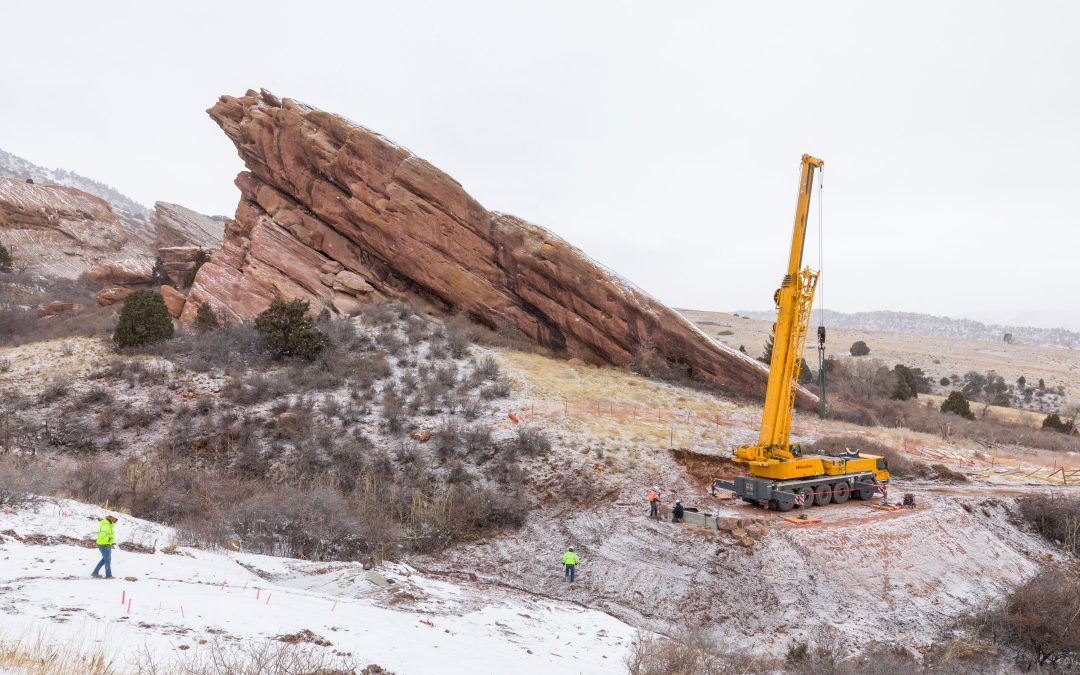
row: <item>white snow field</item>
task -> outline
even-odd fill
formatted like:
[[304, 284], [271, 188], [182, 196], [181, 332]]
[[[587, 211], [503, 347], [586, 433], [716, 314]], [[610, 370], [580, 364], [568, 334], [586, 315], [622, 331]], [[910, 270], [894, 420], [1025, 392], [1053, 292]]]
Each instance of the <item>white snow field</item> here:
[[47, 499], [30, 508], [0, 512], [0, 641], [41, 639], [88, 653], [103, 651], [118, 672], [134, 669], [147, 652], [159, 668], [222, 644], [242, 646], [286, 636], [310, 649], [325, 649], [332, 655], [346, 655], [360, 668], [372, 662], [396, 673], [625, 673], [623, 658], [636, 630], [601, 612], [472, 583], [458, 584], [429, 578], [403, 565], [383, 565], [371, 574], [358, 563], [322, 563], [233, 552], [170, 547], [175, 535], [170, 528], [118, 514], [117, 540], [154, 548], [154, 554], [113, 549], [113, 581], [89, 577], [99, 552], [68, 539], [90, 540], [104, 511], [97, 507], [68, 500]]

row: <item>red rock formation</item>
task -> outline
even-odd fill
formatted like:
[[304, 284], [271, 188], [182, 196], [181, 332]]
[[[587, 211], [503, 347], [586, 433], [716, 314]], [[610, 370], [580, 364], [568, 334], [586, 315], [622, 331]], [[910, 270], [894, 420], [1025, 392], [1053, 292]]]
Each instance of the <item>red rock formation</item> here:
[[139, 258], [129, 258], [96, 265], [89, 270], [89, 278], [103, 286], [118, 285], [132, 286], [137, 285], [148, 285], [152, 279], [153, 268], [152, 261], [146, 256]]
[[185, 296], [179, 291], [168, 285], [162, 285], [160, 291], [168, 312], [172, 318], [178, 318], [182, 312], [185, 302]]
[[138, 289], [128, 286], [108, 286], [95, 294], [95, 299], [98, 306], [107, 306], [121, 302], [131, 293]]
[[210, 302], [218, 315], [232, 321], [251, 317], [265, 309], [276, 295], [311, 301], [314, 312], [324, 307], [343, 315], [381, 299], [419, 295], [448, 310], [464, 310], [477, 320], [494, 328], [510, 324], [538, 343], [585, 361], [627, 365], [646, 341], [654, 344], [659, 353], [697, 377], [734, 391], [761, 394], [767, 370], [756, 361], [707, 337], [686, 319], [596, 263], [561, 238], [515, 217], [486, 210], [447, 174], [372, 131], [290, 99], [280, 99], [265, 91], [236, 98], [224, 95], [208, 112], [235, 144], [249, 171], [236, 178], [241, 194], [235, 220], [226, 222], [223, 248], [198, 272], [181, 320], [193, 321], [197, 302]]
[[221, 248], [224, 226], [224, 219], [220, 217], [210, 217], [179, 205], [162, 202], [156, 202], [152, 221], [156, 232], [155, 249], [178, 247], [191, 247], [215, 250]]
[[51, 185], [39, 185], [0, 177], [0, 240], [12, 253], [17, 265], [25, 266], [29, 271], [47, 276], [75, 278], [97, 264], [121, 258], [127, 235], [122, 225], [104, 200], [76, 189]]
[[61, 301], [52, 301], [38, 309], [38, 314], [41, 316], [54, 316], [66, 313], [72, 311], [75, 306], [73, 303]]

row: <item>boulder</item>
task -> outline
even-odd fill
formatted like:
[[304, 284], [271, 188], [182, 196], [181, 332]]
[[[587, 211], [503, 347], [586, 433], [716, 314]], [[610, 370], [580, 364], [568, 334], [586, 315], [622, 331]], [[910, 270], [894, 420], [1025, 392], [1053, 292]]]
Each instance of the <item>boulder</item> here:
[[121, 302], [131, 293], [137, 289], [126, 286], [111, 286], [103, 289], [95, 295], [95, 299], [98, 306], [107, 306]]
[[162, 285], [160, 290], [168, 311], [171, 317], [176, 318], [180, 316], [185, 304], [186, 300], [185, 296], [180, 292], [171, 286], [167, 285]]
[[361, 276], [353, 272], [345, 270], [336, 274], [332, 286], [335, 290], [339, 290], [352, 295], [367, 294], [375, 290], [373, 286], [369, 283]]
[[74, 307], [73, 303], [58, 301], [53, 301], [39, 308], [38, 312], [40, 316], [53, 316], [65, 313], [71, 311]]
[[116, 260], [96, 265], [89, 270], [89, 278], [103, 286], [123, 286], [146, 285], [150, 283], [153, 277], [153, 263], [148, 257]]
[[[264, 91], [221, 97], [208, 113], [235, 145], [248, 170], [235, 179], [241, 195], [234, 220], [226, 222], [221, 250], [198, 272], [180, 321], [191, 322], [197, 302], [209, 302], [220, 316], [233, 322], [258, 315], [277, 297], [302, 300], [343, 313], [336, 298], [350, 294], [366, 305], [388, 298], [422, 301], [446, 314], [461, 311], [490, 328], [513, 327], [534, 342], [562, 355], [588, 362], [629, 366], [642, 346], [651, 342], [661, 356], [687, 375], [734, 393], [762, 396], [767, 380], [767, 368], [745, 354], [712, 340], [681, 315], [640, 290], [549, 231], [512, 215], [486, 210], [449, 175], [382, 136], [339, 116]], [[346, 270], [373, 287], [368, 289], [341, 278]], [[321, 279], [335, 273], [335, 283], [328, 287]]]

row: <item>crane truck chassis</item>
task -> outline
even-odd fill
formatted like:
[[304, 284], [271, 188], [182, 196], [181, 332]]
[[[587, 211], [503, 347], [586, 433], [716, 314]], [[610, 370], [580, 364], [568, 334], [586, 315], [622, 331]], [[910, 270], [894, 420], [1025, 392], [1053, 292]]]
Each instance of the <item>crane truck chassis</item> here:
[[730, 490], [743, 501], [784, 512], [792, 510], [797, 504], [797, 496], [802, 495], [806, 506], [816, 505], [823, 506], [832, 503], [846, 503], [849, 498], [872, 500], [881, 487], [875, 479], [873, 471], [839, 476], [826, 476], [802, 480], [775, 480], [763, 479], [752, 476], [736, 476], [733, 480], [713, 479], [710, 492], [715, 495], [718, 489]]

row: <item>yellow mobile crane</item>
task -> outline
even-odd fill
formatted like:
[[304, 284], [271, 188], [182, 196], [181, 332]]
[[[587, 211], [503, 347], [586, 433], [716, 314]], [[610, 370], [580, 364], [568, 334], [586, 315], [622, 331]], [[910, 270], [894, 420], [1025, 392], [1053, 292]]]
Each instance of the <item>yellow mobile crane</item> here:
[[[789, 512], [800, 500], [807, 506], [846, 502], [851, 495], [861, 499], [872, 499], [880, 485], [888, 482], [889, 474], [886, 460], [879, 456], [850, 451], [838, 456], [804, 455], [800, 445], [790, 443], [790, 429], [813, 300], [819, 273], [808, 268], [801, 269], [811, 191], [815, 171], [823, 166], [822, 160], [803, 154], [792, 244], [786, 274], [774, 296], [777, 312], [769, 374], [760, 434], [757, 444], [742, 445], [733, 450], [733, 462], [747, 465], [750, 475], [736, 476], [733, 481], [714, 479], [712, 487], [732, 490], [745, 501]], [[824, 327], [818, 327], [818, 338], [824, 343]]]

